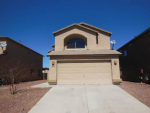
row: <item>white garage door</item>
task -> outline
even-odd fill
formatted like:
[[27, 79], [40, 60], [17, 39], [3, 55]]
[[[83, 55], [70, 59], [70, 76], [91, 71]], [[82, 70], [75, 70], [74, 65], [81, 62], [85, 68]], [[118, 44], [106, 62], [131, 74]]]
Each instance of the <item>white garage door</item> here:
[[58, 71], [57, 78], [57, 84], [112, 84], [111, 71], [111, 66], [110, 62], [103, 61], [99, 62], [95, 61], [96, 62], [58, 62], [57, 73]]

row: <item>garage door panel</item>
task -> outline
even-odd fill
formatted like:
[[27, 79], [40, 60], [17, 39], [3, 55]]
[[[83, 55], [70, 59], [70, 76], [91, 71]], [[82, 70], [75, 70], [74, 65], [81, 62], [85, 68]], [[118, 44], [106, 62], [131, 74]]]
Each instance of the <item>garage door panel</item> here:
[[110, 67], [100, 67], [98, 68], [94, 66], [95, 67], [85, 67], [87, 66], [83, 67], [79, 66], [81, 67], [72, 67], [70, 66], [69, 68], [65, 67], [61, 68], [59, 66], [59, 72], [57, 73], [72, 73], [70, 72], [75, 73], [79, 73], [77, 72], [84, 73], [88, 73], [92, 72], [95, 73], [99, 73], [101, 69], [101, 73], [103, 73], [109, 72], [110, 73], [111, 72]]
[[100, 79], [109, 78], [110, 80], [111, 76], [110, 78], [110, 73], [82, 73], [84, 74], [79, 73], [69, 74], [65, 73], [67, 74], [60, 74], [62, 75], [58, 77], [58, 79], [61, 78], [67, 78], [65, 79], [70, 78], [70, 79], [73, 78], [102, 78]]
[[69, 62], [71, 63], [67, 62], [68, 63], [64, 62], [66, 63], [58, 63], [58, 67], [57, 82], [59, 84], [85, 84], [83, 83], [88, 84], [112, 84], [111, 73], [111, 66], [110, 62], [81, 62], [83, 63]]
[[[62, 67], [63, 69], [64, 65], [67, 67], [76, 67], [80, 65], [80, 66], [85, 67], [83, 66], [89, 67], [93, 66], [93, 62], [89, 63], [59, 63], [59, 67]], [[108, 63], [109, 62], [105, 62], [103, 63], [94, 63], [94, 66], [105, 67], [106, 67], [110, 66], [110, 62]]]
[[82, 78], [83, 80], [84, 76], [82, 75], [78, 75], [74, 74], [72, 75], [68, 74], [70, 75], [66, 74], [64, 74], [60, 76], [59, 75], [58, 79], [63, 78], [67, 78], [65, 79], [69, 78], [68, 79], [78, 78]]
[[98, 73], [94, 74], [89, 74], [91, 73], [87, 74], [86, 74], [85, 78], [90, 78], [103, 79], [105, 78], [110, 79], [111, 78], [110, 73], [104, 73], [96, 74]]

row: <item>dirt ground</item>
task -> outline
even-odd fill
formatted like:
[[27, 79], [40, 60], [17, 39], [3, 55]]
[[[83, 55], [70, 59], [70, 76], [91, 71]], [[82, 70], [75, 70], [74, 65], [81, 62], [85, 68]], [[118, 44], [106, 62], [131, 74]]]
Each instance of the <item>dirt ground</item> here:
[[[49, 88], [29, 88], [30, 86], [42, 83], [47, 82], [46, 80], [38, 80], [40, 81], [36, 81], [21, 83], [18, 88], [18, 93], [14, 95], [11, 95], [9, 91], [9, 88], [5, 86], [4, 87], [0, 87], [0, 113], [27, 113], [42, 97], [51, 89]], [[150, 107], [150, 85], [143, 83], [137, 83], [124, 81], [120, 84], [122, 85], [117, 85], [121, 88], [136, 98], [143, 103], [149, 107]]]
[[141, 83], [137, 83], [133, 82], [123, 81], [120, 86], [119, 84], [118, 86], [130, 94], [143, 103], [149, 107], [150, 107], [150, 85], [149, 84]]
[[37, 81], [27, 82], [19, 84], [18, 91], [18, 93], [13, 95], [11, 95], [8, 87], [6, 86], [0, 87], [0, 113], [27, 113], [41, 98], [51, 89], [49, 88], [29, 88], [30, 86], [46, 82], [46, 80], [41, 80]]

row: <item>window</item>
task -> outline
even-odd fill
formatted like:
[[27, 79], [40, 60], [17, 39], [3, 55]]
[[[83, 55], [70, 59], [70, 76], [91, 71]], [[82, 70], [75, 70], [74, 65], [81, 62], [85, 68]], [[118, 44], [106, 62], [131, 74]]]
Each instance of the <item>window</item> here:
[[124, 51], [124, 56], [127, 56], [127, 50]]
[[34, 69], [31, 69], [31, 75], [33, 75], [34, 71]]
[[129, 44], [129, 47], [133, 45], [131, 44], [133, 43]]
[[122, 67], [120, 67], [120, 75], [122, 79]]
[[28, 55], [30, 55], [30, 51], [28, 51]]
[[85, 48], [85, 41], [83, 39], [79, 38], [72, 38], [68, 40], [67, 43], [67, 47], [68, 49], [79, 48]]

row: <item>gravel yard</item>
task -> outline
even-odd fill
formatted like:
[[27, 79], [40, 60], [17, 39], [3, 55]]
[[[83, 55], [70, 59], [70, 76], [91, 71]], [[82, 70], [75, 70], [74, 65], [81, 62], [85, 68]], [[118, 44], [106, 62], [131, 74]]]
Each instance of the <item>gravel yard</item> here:
[[[18, 91], [18, 93], [14, 95], [11, 95], [9, 91], [8, 87], [5, 86], [1, 87], [0, 88], [0, 113], [27, 113], [42, 97], [48, 92], [50, 88], [28, 88], [31, 86], [46, 82], [48, 81], [44, 80], [38, 80], [40, 81], [35, 81], [27, 82], [19, 84]], [[150, 107], [150, 86], [149, 84], [141, 83], [137, 83], [124, 81], [120, 84], [122, 85], [117, 85], [121, 88], [136, 98], [143, 103], [149, 107]]]
[[35, 81], [27, 82], [19, 84], [18, 91], [18, 93], [14, 95], [11, 95], [9, 91], [8, 87], [5, 86], [1, 87], [0, 88], [0, 113], [27, 113], [41, 98], [48, 92], [50, 88], [29, 88], [30, 86], [42, 83], [47, 82], [46, 80], [38, 80], [40, 81]]
[[148, 84], [143, 83], [139, 83], [131, 82], [123, 81], [120, 86], [119, 84], [118, 86], [130, 94], [143, 103], [149, 107], [150, 107], [150, 85]]

